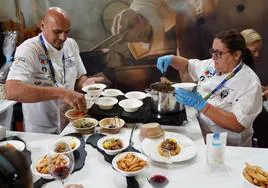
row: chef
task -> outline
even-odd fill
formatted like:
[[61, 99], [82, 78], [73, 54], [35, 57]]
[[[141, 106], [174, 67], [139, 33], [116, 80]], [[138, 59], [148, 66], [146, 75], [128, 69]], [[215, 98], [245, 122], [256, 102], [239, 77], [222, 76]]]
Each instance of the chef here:
[[246, 44], [244, 38], [239, 32], [232, 30], [219, 32], [215, 37], [210, 52], [213, 58], [204, 60], [192, 59], [187, 59], [181, 56], [168, 55], [158, 58], [157, 63], [157, 67], [162, 73], [166, 72], [169, 66], [181, 71], [187, 72], [194, 81], [198, 82], [197, 91], [193, 92], [178, 88], [176, 90], [176, 96], [177, 102], [193, 107], [199, 111], [198, 116], [202, 131], [204, 135], [214, 132], [228, 132], [227, 144], [235, 146], [251, 146], [251, 140], [253, 133], [252, 125], [254, 120], [261, 111], [262, 107], [262, 91], [260, 82], [257, 76], [252, 69], [245, 64], [253, 60], [250, 51], [246, 48]]

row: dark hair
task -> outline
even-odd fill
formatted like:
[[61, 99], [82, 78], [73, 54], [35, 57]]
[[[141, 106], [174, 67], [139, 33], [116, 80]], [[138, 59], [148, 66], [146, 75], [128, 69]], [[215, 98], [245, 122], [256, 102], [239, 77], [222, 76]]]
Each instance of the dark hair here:
[[238, 50], [241, 51], [241, 58], [243, 62], [251, 68], [253, 69], [254, 67], [254, 60], [252, 54], [249, 49], [247, 49], [245, 40], [241, 33], [235, 30], [226, 30], [228, 31], [223, 31], [219, 33], [215, 36], [215, 38], [220, 39], [222, 43], [224, 43], [229, 50], [230, 52], [234, 52]]
[[[3, 146], [4, 147], [0, 147], [0, 155], [3, 161], [0, 161], [2, 163], [6, 162], [7, 164], [12, 166], [11, 167], [15, 169], [15, 170], [18, 175], [21, 187], [25, 188], [32, 187], [32, 176], [30, 168], [30, 165], [25, 156], [23, 153], [13, 148], [11, 148]], [[4, 169], [0, 169], [0, 182], [1, 188], [10, 188], [12, 187], [11, 183], [13, 182], [8, 182], [8, 181], [5, 176], [2, 172], [7, 171]]]

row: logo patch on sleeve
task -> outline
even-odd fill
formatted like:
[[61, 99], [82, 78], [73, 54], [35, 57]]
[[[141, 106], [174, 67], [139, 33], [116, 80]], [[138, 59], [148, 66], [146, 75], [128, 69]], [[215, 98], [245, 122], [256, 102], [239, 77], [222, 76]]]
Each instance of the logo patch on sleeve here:
[[47, 64], [47, 57], [43, 54], [39, 54], [38, 57], [40, 64], [44, 65]]

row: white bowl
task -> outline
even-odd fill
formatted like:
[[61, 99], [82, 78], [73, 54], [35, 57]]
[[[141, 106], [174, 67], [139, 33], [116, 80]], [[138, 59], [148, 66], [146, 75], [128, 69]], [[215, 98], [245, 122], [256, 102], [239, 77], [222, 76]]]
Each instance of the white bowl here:
[[[132, 176], [136, 176], [142, 173], [148, 166], [148, 160], [146, 156], [140, 153], [136, 152], [126, 152], [116, 155], [112, 161], [112, 164], [115, 170], [116, 170], [123, 175], [128, 177]], [[128, 154], [130, 154], [128, 153], [133, 154], [139, 158], [145, 161], [146, 161], [147, 165], [146, 165], [142, 168], [139, 170], [131, 172], [129, 171], [124, 171], [119, 168], [117, 164], [118, 161], [123, 158]]]
[[107, 110], [112, 109], [114, 105], [118, 103], [118, 99], [117, 99], [113, 97], [101, 97], [97, 99], [95, 103], [99, 106], [100, 109]]
[[[44, 155], [42, 156], [37, 160], [31, 164], [31, 170], [33, 174], [39, 177], [41, 177], [45, 179], [53, 179], [53, 177], [49, 172], [46, 174], [45, 174], [38, 172], [38, 169], [37, 171], [36, 167], [39, 162], [41, 162], [41, 160], [47, 155]], [[47, 160], [47, 165], [43, 166], [46, 167], [48, 168], [48, 162]]]
[[120, 106], [127, 112], [136, 112], [143, 104], [143, 102], [139, 100], [135, 99], [125, 99], [119, 102], [119, 106]]
[[52, 143], [52, 148], [53, 146], [56, 151], [57, 145], [61, 142], [63, 142], [68, 143], [72, 151], [74, 151], [78, 149], [81, 144], [80, 140], [77, 138], [73, 136], [65, 136], [61, 137], [57, 139], [55, 139]]
[[[85, 134], [89, 134], [93, 133], [93, 132], [95, 128], [98, 124], [98, 120], [97, 120], [93, 118], [82, 118], [77, 120], [76, 120], [72, 122], [72, 124], [75, 129], [78, 133]], [[90, 125], [91, 123], [91, 127]]]
[[124, 95], [124, 93], [117, 89], [105, 89], [102, 93], [103, 96], [110, 97], [116, 97], [120, 95]]
[[[121, 128], [124, 126], [125, 122], [123, 119], [116, 117], [108, 117], [110, 118], [105, 118], [99, 121], [99, 124], [101, 128], [101, 131], [107, 133], [111, 134], [115, 134], [119, 133]], [[111, 128], [109, 126], [111, 125], [112, 125], [116, 126]]]
[[[118, 136], [108, 135], [109, 136], [105, 136], [98, 140], [97, 145], [99, 148], [109, 155], [115, 155], [126, 149], [129, 145], [129, 142], [127, 138], [122, 137]], [[122, 143], [123, 147], [119, 149], [115, 150], [106, 149], [103, 147], [103, 143], [108, 140], [110, 139], [120, 139]]]
[[86, 116], [87, 114], [86, 112], [79, 110], [73, 109], [71, 109], [65, 112], [65, 116], [69, 119], [70, 122], [81, 118]]
[[11, 145], [12, 146], [19, 151], [23, 151], [25, 149], [25, 145], [22, 141], [16, 140], [9, 140], [1, 142], [0, 141], [0, 146], [4, 146], [9, 147], [8, 145]]
[[147, 94], [143, 92], [137, 91], [132, 91], [127, 93], [126, 92], [125, 97], [129, 99], [134, 99], [141, 100], [147, 97]]
[[198, 86], [197, 85], [196, 83], [192, 83], [188, 82], [190, 83], [178, 83], [172, 84], [172, 87], [176, 88], [180, 88], [184, 89], [188, 91], [193, 91], [194, 87]]
[[102, 90], [103, 90], [107, 87], [106, 86], [105, 84], [98, 83], [94, 83], [96, 84], [91, 84], [83, 87], [82, 90], [83, 91], [88, 93], [89, 90], [88, 89], [93, 87], [100, 88]]

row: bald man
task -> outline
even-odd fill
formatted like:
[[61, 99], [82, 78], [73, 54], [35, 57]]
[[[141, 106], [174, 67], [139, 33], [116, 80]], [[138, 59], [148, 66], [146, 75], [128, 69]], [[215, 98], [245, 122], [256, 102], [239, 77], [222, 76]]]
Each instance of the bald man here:
[[62, 115], [66, 109], [66, 104], [83, 111], [86, 107], [84, 95], [73, 90], [76, 89], [81, 90], [82, 87], [89, 84], [102, 81], [103, 77], [87, 78], [86, 71], [79, 55], [79, 49], [77, 43], [72, 39], [67, 37], [71, 28], [71, 23], [69, 15], [62, 9], [57, 7], [53, 7], [48, 9], [47, 13], [41, 23], [41, 27], [42, 33], [37, 36], [25, 41], [16, 49], [15, 58], [9, 73], [6, 84], [6, 95], [7, 99], [22, 102], [25, 130], [30, 132], [51, 133], [59, 133], [61, 129], [64, 125]]

